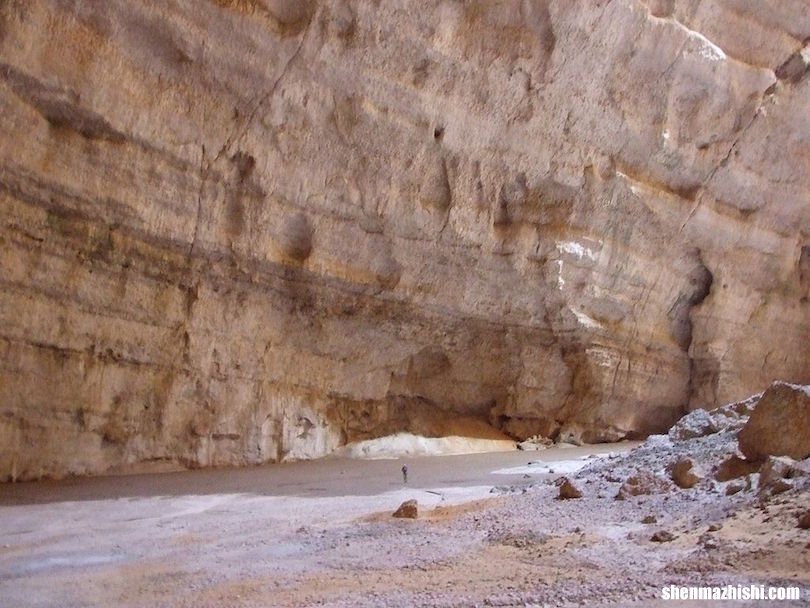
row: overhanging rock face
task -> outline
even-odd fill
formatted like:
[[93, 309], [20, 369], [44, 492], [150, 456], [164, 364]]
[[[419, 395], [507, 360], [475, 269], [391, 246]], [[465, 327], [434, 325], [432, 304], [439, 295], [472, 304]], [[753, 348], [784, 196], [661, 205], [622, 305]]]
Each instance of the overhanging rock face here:
[[652, 1], [405, 1], [184, 0], [162, 3], [126, 0], [10, 0], [0, 4], [0, 350], [0, 479], [97, 472], [140, 461], [167, 460], [198, 466], [253, 463], [323, 455], [343, 442], [401, 430], [436, 430], [458, 415], [480, 416], [519, 438], [537, 433], [603, 440], [664, 430], [688, 408], [719, 405], [761, 390], [776, 378], [810, 384], [810, 49], [810, 15], [804, 2]]

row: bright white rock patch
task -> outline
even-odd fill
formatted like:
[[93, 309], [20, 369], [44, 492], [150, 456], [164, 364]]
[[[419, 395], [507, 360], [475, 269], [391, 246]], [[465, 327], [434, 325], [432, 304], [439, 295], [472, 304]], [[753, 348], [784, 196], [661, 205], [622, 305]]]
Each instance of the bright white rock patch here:
[[515, 442], [510, 440], [486, 439], [453, 436], [434, 438], [425, 437], [408, 433], [397, 433], [397, 434], [375, 439], [350, 443], [334, 451], [333, 455], [351, 458], [382, 459], [393, 459], [408, 456], [446, 455], [506, 451], [513, 451], [517, 448]]
[[602, 325], [588, 315], [582, 312], [572, 308], [569, 308], [576, 318], [578, 322], [582, 325], [586, 327], [593, 328], [602, 328]]
[[568, 242], [558, 242], [556, 246], [560, 253], [566, 253], [574, 256], [579, 259], [586, 257], [592, 260], [596, 259], [595, 253], [590, 249], [577, 242], [570, 241]]
[[711, 61], [722, 61], [727, 59], [727, 55], [721, 48], [699, 32], [690, 29], [681, 23], [673, 20], [675, 24], [686, 32], [689, 37], [697, 41], [700, 46], [698, 52], [700, 56]]

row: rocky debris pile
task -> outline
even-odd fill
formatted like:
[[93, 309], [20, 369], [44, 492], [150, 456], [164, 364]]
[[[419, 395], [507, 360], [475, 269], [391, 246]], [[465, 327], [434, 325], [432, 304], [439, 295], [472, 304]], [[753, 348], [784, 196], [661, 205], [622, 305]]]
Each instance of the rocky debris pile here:
[[636, 497], [670, 493], [677, 490], [734, 496], [767, 502], [774, 496], [794, 490], [801, 492], [810, 490], [810, 387], [776, 382], [763, 393], [711, 411], [697, 410], [685, 416], [665, 435], [655, 435], [631, 452], [591, 463], [575, 476], [599, 494], [615, 493], [615, 497], [621, 500]]
[[763, 394], [761, 393], [752, 396], [745, 400], [733, 403], [711, 410], [697, 409], [684, 416], [669, 430], [668, 437], [675, 442], [682, 441], [710, 435], [723, 431], [730, 431], [739, 430], [745, 425]]
[[414, 519], [418, 518], [418, 504], [416, 499], [410, 499], [403, 502], [392, 515], [394, 518]]

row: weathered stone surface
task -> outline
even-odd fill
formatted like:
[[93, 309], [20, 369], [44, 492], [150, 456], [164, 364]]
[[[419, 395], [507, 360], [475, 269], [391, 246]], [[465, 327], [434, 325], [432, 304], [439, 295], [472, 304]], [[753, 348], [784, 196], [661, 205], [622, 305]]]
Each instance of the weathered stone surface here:
[[672, 491], [674, 487], [669, 480], [660, 477], [649, 471], [641, 470], [627, 478], [620, 488], [615, 498], [619, 500], [623, 500], [630, 497], [657, 494], [664, 494]]
[[552, 441], [544, 436], [537, 435], [529, 437], [525, 440], [517, 444], [517, 449], [525, 451], [537, 451], [545, 449], [553, 445]]
[[799, 463], [789, 458], [781, 457], [768, 457], [760, 468], [758, 483], [758, 494], [762, 497], [772, 496], [789, 490], [793, 488], [791, 480], [802, 477], [807, 476], [808, 472], [802, 469]]
[[806, 464], [804, 470], [800, 464], [790, 458], [780, 457], [768, 457], [760, 468], [759, 483], [760, 488], [766, 486], [772, 481], [776, 479], [793, 479], [809, 475]]
[[117, 464], [165, 460], [196, 466], [245, 464], [318, 456], [347, 441], [370, 438], [397, 426], [408, 412], [458, 414], [488, 419], [520, 440], [539, 433], [593, 442], [664, 431], [689, 408], [717, 406], [760, 390], [776, 378], [810, 384], [810, 172], [810, 95], [803, 41], [810, 37], [810, 15], [802, 3], [691, 1], [534, 2], [209, 0], [171, 2], [7, 0], [0, 13], [0, 479], [101, 472]]
[[714, 478], [718, 481], [723, 482], [749, 475], [758, 471], [760, 465], [759, 463], [746, 460], [734, 454], [723, 460], [714, 470]]
[[393, 517], [398, 518], [414, 519], [418, 518], [418, 504], [416, 499], [410, 499], [402, 503], [392, 515]]
[[734, 431], [742, 428], [761, 397], [761, 393], [744, 400], [726, 405], [711, 410], [697, 409], [684, 416], [669, 430], [668, 435], [671, 440], [677, 442], [687, 441], [694, 438], [703, 437], [723, 431]]
[[691, 459], [684, 457], [668, 465], [667, 470], [672, 481], [679, 487], [683, 489], [688, 489], [694, 487], [702, 478], [694, 472], [693, 467], [694, 465]]
[[567, 477], [563, 477], [559, 482], [559, 490], [558, 499], [576, 499], [582, 497], [582, 491], [572, 482]]
[[659, 530], [654, 533], [649, 539], [653, 542], [660, 543], [671, 542], [676, 540], [677, 536], [670, 532], [666, 530]]
[[769, 456], [787, 456], [796, 460], [801, 460], [810, 456], [810, 386], [800, 386], [777, 382], [767, 389], [757, 404], [748, 421], [738, 434], [738, 440], [741, 452], [750, 460], [761, 460]]

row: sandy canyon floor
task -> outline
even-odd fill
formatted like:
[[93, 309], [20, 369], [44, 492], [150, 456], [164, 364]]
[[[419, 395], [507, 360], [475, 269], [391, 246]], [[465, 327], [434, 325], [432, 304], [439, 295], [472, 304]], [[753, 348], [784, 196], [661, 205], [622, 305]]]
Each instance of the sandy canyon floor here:
[[[710, 496], [697, 488], [616, 501], [609, 487], [589, 477], [578, 482], [585, 496], [575, 500], [558, 500], [554, 480], [578, 459], [594, 462], [588, 455], [629, 450], [629, 445], [411, 458], [409, 485], [403, 486], [399, 470], [403, 461], [330, 459], [237, 470], [211, 470], [107, 477], [0, 486], [0, 606], [56, 606], [199, 607], [212, 606], [653, 606], [670, 604], [658, 598], [664, 585], [771, 584], [801, 586], [803, 600], [773, 605], [800, 606], [810, 603], [810, 531], [796, 529], [795, 513], [808, 504], [807, 492], [789, 492], [763, 506], [744, 493]], [[418, 499], [421, 516], [415, 520], [394, 519], [390, 515], [403, 500]], [[651, 536], [662, 529], [676, 536], [671, 542], [651, 542]], [[757, 602], [713, 603], [712, 606], [752, 606]], [[656, 517], [653, 524], [641, 523], [646, 516]], [[710, 604], [677, 602], [681, 606]]]

